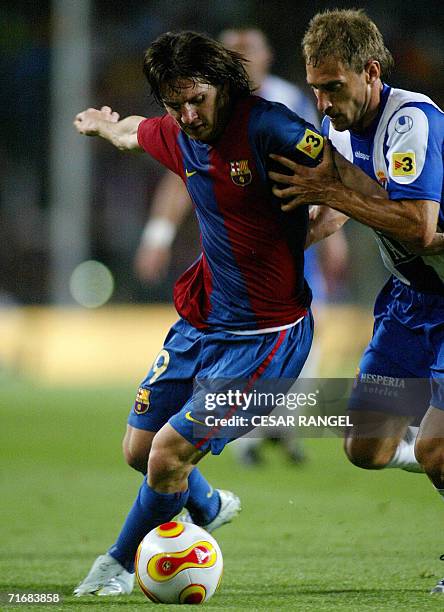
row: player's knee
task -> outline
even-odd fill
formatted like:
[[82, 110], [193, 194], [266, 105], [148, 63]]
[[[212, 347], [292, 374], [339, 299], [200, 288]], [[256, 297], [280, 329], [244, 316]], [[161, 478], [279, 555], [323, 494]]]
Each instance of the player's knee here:
[[360, 439], [346, 438], [344, 445], [344, 449], [347, 457], [352, 464], [362, 469], [373, 470], [383, 469], [390, 461], [396, 449], [389, 445], [384, 445], [370, 439]]
[[147, 465], [149, 453], [149, 449], [141, 447], [132, 443], [131, 440], [125, 437], [122, 444], [122, 448], [124, 457], [127, 464], [134, 469], [146, 475]]
[[431, 476], [444, 474], [444, 439], [438, 438], [420, 438], [416, 440], [415, 451], [415, 455], [418, 461], [423, 467], [425, 472]]
[[146, 458], [142, 457], [143, 456], [134, 455], [131, 451], [124, 447], [123, 452], [126, 463], [132, 468], [146, 475], [147, 467], [147, 463]]
[[171, 450], [161, 446], [153, 448], [149, 456], [148, 463], [148, 475], [150, 485], [154, 487], [167, 484], [181, 478], [181, 475], [185, 468], [183, 463], [177, 454], [171, 452]]

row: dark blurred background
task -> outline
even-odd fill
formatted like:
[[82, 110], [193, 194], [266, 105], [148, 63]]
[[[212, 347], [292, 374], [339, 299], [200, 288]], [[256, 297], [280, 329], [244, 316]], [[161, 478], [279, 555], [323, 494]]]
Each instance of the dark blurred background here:
[[[153, 39], [166, 30], [194, 29], [216, 36], [223, 28], [249, 25], [264, 29], [276, 53], [273, 73], [302, 85], [305, 78], [299, 44], [309, 20], [317, 11], [337, 7], [356, 8], [357, 2], [258, 0], [145, 0], [115, 1], [95, 0], [3, 1], [0, 10], [1, 69], [3, 84], [0, 95], [1, 125], [0, 154], [1, 183], [0, 202], [0, 304], [32, 304], [71, 303], [68, 285], [73, 268], [84, 259], [95, 259], [107, 265], [116, 281], [111, 303], [127, 303], [169, 301], [173, 279], [193, 260], [199, 250], [195, 222], [188, 220], [175, 242], [173, 264], [166, 280], [155, 286], [143, 286], [133, 271], [133, 259], [148, 212], [152, 191], [162, 171], [148, 156], [118, 153], [109, 144], [77, 137], [72, 127], [73, 114], [89, 106], [109, 105], [123, 116], [130, 114], [153, 115], [160, 111], [150, 100], [141, 70], [143, 53]], [[360, 5], [379, 26], [397, 64], [390, 84], [428, 94], [442, 107], [444, 41], [442, 1], [374, 0]], [[346, 227], [352, 255], [347, 287], [338, 299], [365, 305], [371, 303], [385, 275], [370, 231], [352, 222]]]

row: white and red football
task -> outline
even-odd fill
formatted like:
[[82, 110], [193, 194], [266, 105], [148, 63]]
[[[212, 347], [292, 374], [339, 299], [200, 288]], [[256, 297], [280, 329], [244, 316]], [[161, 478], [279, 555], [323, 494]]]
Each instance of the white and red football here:
[[206, 531], [193, 523], [177, 522], [169, 522], [161, 525], [148, 533], [138, 547], [135, 562], [136, 576], [141, 589], [148, 598], [157, 603], [190, 604], [200, 604], [208, 600], [216, 591], [220, 583], [223, 570], [223, 557], [219, 546], [214, 538]]

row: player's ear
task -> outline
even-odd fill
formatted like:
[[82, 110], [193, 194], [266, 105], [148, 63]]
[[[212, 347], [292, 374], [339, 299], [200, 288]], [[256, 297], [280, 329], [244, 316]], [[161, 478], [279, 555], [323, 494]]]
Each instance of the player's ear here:
[[367, 83], [372, 84], [380, 78], [381, 72], [380, 63], [376, 60], [369, 60], [364, 68], [366, 75]]

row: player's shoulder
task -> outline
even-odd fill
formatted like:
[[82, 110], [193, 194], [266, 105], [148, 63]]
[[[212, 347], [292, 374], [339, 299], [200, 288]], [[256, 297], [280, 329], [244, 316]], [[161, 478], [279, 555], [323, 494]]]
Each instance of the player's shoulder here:
[[434, 101], [427, 95], [417, 92], [392, 87], [389, 92], [388, 105], [389, 105], [395, 108], [399, 108], [406, 105], [416, 106], [420, 104], [424, 104], [429, 106], [437, 111], [442, 113], [442, 111]]
[[390, 180], [388, 189], [392, 197], [408, 197], [405, 190], [411, 184], [415, 184], [415, 195], [424, 187], [422, 193], [432, 195], [424, 195], [422, 199], [440, 199], [441, 193], [441, 183], [438, 190], [431, 191], [429, 186], [425, 190], [425, 182], [434, 176], [439, 176], [442, 171], [442, 158], [441, 151], [444, 138], [444, 115], [437, 105], [427, 96], [423, 94], [400, 89], [391, 89], [375, 135], [374, 144], [374, 163], [379, 168], [384, 168], [385, 162], [388, 162], [388, 176]]
[[287, 122], [291, 122], [298, 125], [303, 126], [308, 125], [308, 122], [303, 119], [284, 104], [280, 102], [273, 101], [257, 96], [253, 96], [256, 102], [252, 106], [252, 113], [254, 120], [254, 127], [260, 131], [267, 129], [275, 125], [278, 126]]
[[159, 122], [161, 129], [171, 130], [177, 133], [180, 129], [176, 121], [170, 114], [166, 113], [165, 113], [159, 117], [160, 121]]
[[172, 154], [176, 146], [178, 133], [180, 129], [176, 122], [172, 121], [172, 118], [168, 115], [164, 115], [145, 119], [139, 123], [137, 134], [137, 140], [140, 147], [146, 152], [165, 165], [170, 169], [176, 172], [176, 167], [171, 165]]
[[280, 141], [290, 141], [299, 142], [305, 135], [310, 134], [318, 136], [319, 132], [313, 125], [284, 105], [278, 102], [272, 102], [258, 97], [258, 101], [253, 109], [250, 124], [250, 135], [254, 138], [265, 139], [270, 142], [277, 138]]
[[389, 133], [394, 133], [402, 134], [411, 130], [416, 124], [419, 129], [423, 129], [424, 125], [430, 124], [435, 128], [439, 128], [444, 129], [444, 113], [432, 99], [424, 94], [397, 88], [391, 88], [384, 112], [381, 117], [380, 123], [384, 124]]
[[301, 163], [309, 165], [316, 162], [323, 148], [323, 140], [318, 131], [312, 124], [306, 121], [282, 104], [259, 98], [252, 111], [249, 126], [249, 135], [252, 142], [265, 157], [271, 152], [289, 156], [296, 156]]
[[141, 121], [138, 127], [138, 133], [141, 134], [147, 133], [151, 135], [155, 132], [173, 132], [177, 133], [178, 129], [178, 125], [171, 116], [167, 113], [158, 116], [150, 117], [146, 118]]

